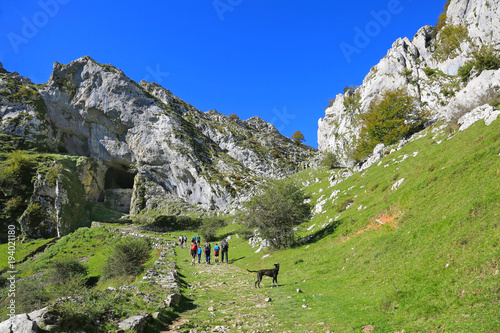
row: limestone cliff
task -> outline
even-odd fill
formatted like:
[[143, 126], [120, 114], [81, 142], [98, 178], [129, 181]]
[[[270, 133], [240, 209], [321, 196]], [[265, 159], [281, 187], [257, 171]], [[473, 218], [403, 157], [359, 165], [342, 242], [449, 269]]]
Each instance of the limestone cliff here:
[[[3, 69], [0, 74], [0, 112], [1, 117], [0, 132], [7, 135], [39, 141], [48, 149], [78, 156], [84, 156], [99, 162], [102, 167], [99, 188], [92, 199], [114, 201], [119, 209], [137, 215], [178, 213], [182, 210], [225, 210], [247, 196], [250, 190], [264, 178], [283, 178], [308, 166], [312, 157], [316, 155], [316, 149], [294, 142], [283, 136], [270, 124], [257, 117], [246, 120], [220, 114], [215, 111], [202, 112], [175, 96], [168, 90], [156, 84], [146, 82], [136, 83], [112, 65], [103, 65], [86, 56], [65, 65], [56, 62], [51, 76], [47, 84], [34, 85], [27, 79]], [[38, 179], [39, 197], [54, 197], [53, 193], [57, 188], [43, 189], [43, 179]], [[33, 203], [46, 201], [33, 199]], [[49, 206], [55, 206], [52, 199]]]
[[[337, 95], [334, 101], [325, 111], [325, 117], [318, 120], [318, 150], [335, 153], [342, 165], [353, 166], [352, 152], [359, 137], [362, 124], [359, 120], [359, 115], [367, 112], [371, 102], [380, 96], [383, 92], [403, 87], [418, 100], [418, 109], [429, 111], [433, 120], [443, 119], [449, 121], [454, 121], [467, 112], [488, 102], [500, 93], [500, 70], [478, 70], [469, 66], [473, 60], [488, 49], [498, 56], [500, 49], [500, 6], [497, 0], [450, 0], [447, 5], [446, 13], [441, 17], [444, 21], [435, 27], [427, 26], [422, 27], [411, 40], [405, 37], [395, 41], [385, 57], [371, 69], [361, 86], [351, 89], [347, 89], [345, 93]], [[354, 99], [357, 103], [348, 103]]]

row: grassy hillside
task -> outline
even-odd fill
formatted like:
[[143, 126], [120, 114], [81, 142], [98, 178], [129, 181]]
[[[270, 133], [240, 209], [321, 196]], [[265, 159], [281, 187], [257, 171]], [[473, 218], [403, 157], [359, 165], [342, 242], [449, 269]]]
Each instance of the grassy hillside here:
[[[487, 127], [481, 120], [466, 131], [450, 136], [447, 127], [437, 125], [426, 130], [419, 138], [360, 174], [356, 174], [335, 186], [330, 186], [330, 179], [348, 171], [306, 171], [296, 176], [296, 180], [306, 185], [307, 192], [312, 195], [314, 205], [321, 203], [322, 207], [307, 225], [302, 226], [299, 235], [311, 237], [308, 243], [298, 248], [270, 253], [268, 257], [251, 252], [243, 241], [234, 240], [233, 258], [242, 258], [233, 263], [240, 267], [268, 268], [278, 261], [281, 265], [280, 282], [284, 287], [272, 292], [276, 298], [273, 307], [285, 326], [294, 331], [304, 331], [293, 328], [303, 324], [310, 329], [322, 331], [313, 325], [321, 322], [334, 331], [361, 331], [364, 326], [373, 325], [376, 332], [393, 332], [397, 330], [412, 332], [446, 331], [451, 332], [500, 332], [500, 279], [499, 272], [500, 248], [500, 120]], [[303, 298], [311, 310], [302, 309]], [[398, 189], [391, 189], [398, 180], [402, 182]], [[303, 290], [304, 294], [296, 295], [296, 288]]]
[[[451, 135], [449, 128], [439, 123], [420, 134], [418, 138], [361, 173], [353, 174], [348, 170], [307, 170], [292, 177], [310, 195], [315, 214], [309, 222], [300, 226], [298, 233], [304, 240], [304, 244], [296, 248], [277, 251], [252, 249], [244, 237], [249, 232], [234, 222], [218, 230], [217, 237], [230, 236], [230, 264], [222, 266], [190, 265], [188, 250], [177, 248], [176, 262], [179, 272], [183, 302], [180, 307], [164, 312], [159, 327], [175, 319], [173, 326], [183, 333], [193, 329], [210, 330], [217, 326], [226, 326], [230, 331], [325, 332], [494, 332], [500, 331], [500, 285], [499, 281], [500, 241], [500, 120], [488, 126], [480, 121], [467, 130]], [[31, 276], [49, 282], [51, 265], [59, 259], [69, 257], [81, 260], [88, 269], [86, 279], [102, 276], [103, 266], [112, 246], [121, 238], [105, 229], [82, 229], [57, 241], [42, 253], [18, 265], [19, 278], [26, 278], [27, 285], [39, 282]], [[70, 316], [73, 311], [84, 311], [90, 316], [103, 315], [92, 310], [94, 306], [112, 311], [117, 314], [106, 329], [116, 329], [116, 320], [136, 313], [159, 311], [164, 296], [161, 291], [140, 283], [141, 276], [109, 280], [100, 279], [86, 293], [85, 309], [57, 309]], [[138, 299], [136, 294], [127, 295], [126, 301], [105, 298], [107, 286], [119, 287], [124, 284], [137, 286], [148, 295], [157, 294], [158, 298], [151, 302]], [[254, 289], [255, 275], [246, 271], [273, 267], [273, 263], [280, 263], [279, 288], [270, 288], [270, 278], [264, 278], [261, 289]], [[18, 261], [45, 245], [49, 240], [23, 244], [18, 247]], [[49, 285], [45, 295], [33, 295], [53, 299], [63, 295]], [[172, 234], [191, 237], [196, 231], [177, 231]], [[153, 250], [147, 268], [159, 254]], [[169, 240], [175, 239], [168, 233], [160, 235]], [[157, 331], [152, 325], [147, 331]]]

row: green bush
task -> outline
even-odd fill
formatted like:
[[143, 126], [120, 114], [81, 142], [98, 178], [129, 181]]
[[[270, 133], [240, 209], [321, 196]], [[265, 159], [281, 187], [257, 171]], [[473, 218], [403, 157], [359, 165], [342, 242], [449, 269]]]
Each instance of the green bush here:
[[119, 276], [134, 276], [140, 274], [143, 270], [143, 266], [150, 256], [151, 249], [151, 245], [148, 239], [140, 238], [138, 239], [127, 237], [115, 245], [110, 256], [107, 260], [103, 269], [103, 275], [106, 279]]
[[352, 87], [348, 87], [344, 88], [344, 100], [343, 104], [346, 110], [351, 113], [359, 109], [361, 105], [360, 103], [361, 97], [361, 96], [358, 90], [357, 92], [357, 87], [351, 86]]
[[475, 65], [475, 62], [473, 61], [469, 61], [459, 68], [458, 72], [458, 76], [461, 77], [462, 81], [465, 82], [469, 79], [471, 72]]
[[456, 57], [459, 53], [460, 49], [460, 44], [465, 41], [468, 37], [468, 31], [466, 27], [459, 25], [446, 25], [442, 29], [438, 39], [436, 42], [436, 48], [435, 55], [438, 60], [443, 61], [447, 59]]
[[339, 212], [339, 213], [344, 211], [355, 202], [354, 201], [353, 199], [347, 199], [347, 200], [341, 203], [337, 206], [337, 212]]
[[207, 218], [202, 220], [202, 222], [201, 226], [199, 230], [201, 235], [206, 241], [211, 242], [215, 241], [216, 239], [216, 234], [218, 229], [225, 226], [225, 222], [223, 220], [215, 218]]
[[157, 230], [172, 231], [185, 230], [196, 231], [202, 225], [202, 220], [198, 218], [186, 216], [162, 215], [155, 217], [152, 223], [143, 227], [143, 229], [148, 230]]
[[326, 152], [326, 153], [322, 161], [322, 165], [327, 168], [332, 169], [337, 168], [339, 167], [339, 163], [336, 155], [331, 152]]
[[358, 160], [362, 160], [371, 153], [377, 144], [382, 143], [386, 145], [390, 145], [395, 143], [402, 138], [407, 137], [416, 132], [422, 129], [427, 119], [425, 112], [419, 111], [416, 107], [415, 98], [410, 96], [405, 89], [400, 88], [395, 90], [385, 91], [379, 100], [375, 100], [370, 104], [368, 112], [362, 115], [363, 126], [360, 135], [361, 138], [354, 152], [354, 158]]
[[293, 228], [310, 218], [311, 208], [309, 204], [303, 202], [308, 198], [304, 191], [291, 181], [284, 182], [272, 182], [265, 187], [263, 194], [259, 196], [255, 196], [245, 204], [245, 209], [241, 214], [239, 218], [249, 227], [258, 228], [262, 237], [269, 240], [272, 246], [279, 249], [293, 246], [297, 244], [297, 239]]
[[483, 45], [479, 51], [474, 52], [475, 62], [475, 67], [478, 72], [478, 74], [485, 70], [495, 70], [500, 68], [500, 56], [496, 55], [494, 50], [491, 45]]
[[51, 276], [53, 284], [63, 284], [69, 281], [70, 279], [75, 278], [83, 279], [87, 274], [87, 268], [79, 261], [75, 258], [66, 258], [54, 262], [51, 267]]
[[26, 313], [31, 312], [37, 309], [44, 307], [50, 299], [50, 296], [47, 290], [39, 283], [30, 279], [18, 282], [16, 286], [17, 291], [16, 294], [16, 311], [19, 313]]
[[436, 36], [440, 30], [441, 31], [446, 25], [447, 15], [447, 10], [449, 6], [451, 0], [447, 0], [447, 1], [444, 6], [443, 12], [439, 15], [438, 20], [434, 26], [433, 35]]
[[469, 61], [459, 68], [458, 72], [458, 76], [461, 77], [462, 81], [465, 82], [469, 79], [472, 71], [474, 68], [477, 72], [477, 75], [481, 74], [483, 70], [495, 70], [500, 68], [500, 57], [495, 51], [491, 45], [483, 45], [480, 49], [473, 52], [474, 60]]
[[430, 78], [431, 77], [435, 74], [436, 74], [437, 70], [435, 69], [431, 69], [433, 68], [425, 67], [427, 68], [423, 68], [423, 70], [426, 75], [426, 76]]
[[86, 332], [101, 332], [105, 331], [99, 326], [110, 320], [117, 319], [128, 315], [128, 311], [123, 309], [127, 303], [119, 294], [97, 291], [94, 291], [83, 294], [79, 302], [65, 301], [56, 303], [51, 311], [52, 315], [58, 318], [57, 323], [56, 332], [74, 332], [82, 330]]

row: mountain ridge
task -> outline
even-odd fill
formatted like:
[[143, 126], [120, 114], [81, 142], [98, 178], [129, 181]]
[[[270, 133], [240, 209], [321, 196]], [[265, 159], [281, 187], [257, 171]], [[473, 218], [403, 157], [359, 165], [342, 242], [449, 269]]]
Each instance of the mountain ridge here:
[[[123, 196], [121, 206], [126, 208], [128, 200], [132, 215], [152, 217], [171, 214], [168, 207], [182, 202], [196, 211], [214, 212], [232, 210], [251, 193], [251, 189], [266, 179], [283, 178], [315, 163], [316, 150], [281, 135], [274, 126], [257, 117], [243, 121], [235, 115], [228, 116], [212, 111], [202, 112], [157, 84], [144, 82], [136, 83], [114, 66], [99, 64], [87, 55], [66, 65], [55, 62], [52, 75], [46, 84], [34, 85], [27, 79], [6, 71], [2, 74], [0, 86], [2, 95], [0, 114], [2, 118], [0, 129], [3, 134], [37, 141], [52, 150], [89, 158], [99, 163], [94, 181], [99, 189], [90, 200], [101, 201], [111, 196]], [[43, 200], [33, 197], [31, 201], [43, 204]], [[113, 194], [106, 190], [117, 190]]]
[[346, 88], [344, 94], [339, 94], [325, 111], [325, 117], [318, 120], [318, 147], [320, 151], [333, 153], [344, 166], [353, 166], [358, 162], [353, 157], [363, 124], [358, 117], [367, 113], [372, 102], [376, 101], [384, 92], [402, 88], [417, 100], [416, 108], [430, 113], [430, 123], [443, 119], [449, 122], [454, 122], [464, 114], [493, 100], [500, 94], [500, 72], [498, 68], [490, 70], [473, 68], [472, 63], [483, 52], [489, 52], [498, 58], [500, 53], [500, 39], [496, 38], [500, 33], [500, 8], [497, 1], [483, 0], [449, 0], [438, 24], [434, 27], [426, 26], [419, 29], [412, 40], [406, 37], [397, 39], [384, 57], [368, 73], [359, 87]]

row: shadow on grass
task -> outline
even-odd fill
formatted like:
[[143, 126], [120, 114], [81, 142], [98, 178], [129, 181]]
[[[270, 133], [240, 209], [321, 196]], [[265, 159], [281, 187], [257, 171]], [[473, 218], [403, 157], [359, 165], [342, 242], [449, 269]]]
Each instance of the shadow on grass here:
[[247, 258], [245, 256], [238, 258], [229, 260], [229, 264], [230, 262], [231, 264], [236, 262], [238, 261]]
[[330, 235], [334, 233], [336, 229], [340, 226], [341, 222], [339, 221], [334, 221], [329, 224], [329, 225], [322, 229], [308, 236], [304, 239], [304, 244], [309, 243], [313, 243], [317, 242]]

